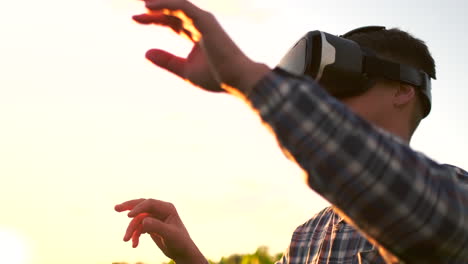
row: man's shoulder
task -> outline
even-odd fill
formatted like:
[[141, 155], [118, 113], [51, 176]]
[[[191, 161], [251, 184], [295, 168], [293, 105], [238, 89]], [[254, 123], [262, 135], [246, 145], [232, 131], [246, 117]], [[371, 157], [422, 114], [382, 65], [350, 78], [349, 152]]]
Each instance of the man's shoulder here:
[[454, 172], [455, 174], [456, 179], [460, 181], [460, 182], [464, 184], [468, 184], [468, 172], [461, 168], [450, 164], [443, 164], [442, 166]]
[[[293, 234], [289, 248], [290, 259], [299, 260], [304, 259], [304, 256], [313, 256], [309, 259], [320, 259], [321, 263], [325, 263], [330, 260], [329, 250], [333, 251], [331, 257], [339, 263], [350, 263], [357, 260], [358, 255], [374, 250], [375, 248], [371, 243], [354, 228], [343, 219], [332, 206], [324, 208], [303, 224], [298, 227]], [[383, 263], [382, 261], [378, 262], [370, 263]]]
[[333, 207], [330, 206], [323, 209], [317, 213], [311, 218], [301, 225], [297, 227], [295, 233], [300, 233], [311, 232], [313, 229], [316, 233], [319, 230], [323, 229], [337, 221], [339, 217], [340, 216], [334, 212]]

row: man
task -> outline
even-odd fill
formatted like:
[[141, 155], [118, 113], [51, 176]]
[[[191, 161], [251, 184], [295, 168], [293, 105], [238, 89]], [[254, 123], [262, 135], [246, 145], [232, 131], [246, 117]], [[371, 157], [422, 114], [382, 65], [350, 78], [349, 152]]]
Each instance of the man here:
[[[418, 90], [411, 85], [385, 80], [377, 80], [376, 84], [361, 95], [339, 101], [331, 96], [315, 82], [277, 69], [273, 71], [263, 64], [255, 63], [245, 56], [222, 29], [213, 16], [185, 0], [147, 0], [146, 5], [151, 12], [133, 17], [137, 22], [167, 26], [193, 40], [195, 46], [187, 59], [179, 58], [160, 50], [151, 50], [146, 54], [149, 60], [204, 89], [212, 91], [225, 91], [242, 96], [258, 112], [265, 123], [272, 128], [280, 144], [307, 173], [309, 186], [333, 204], [333, 210], [327, 209], [294, 233], [291, 246], [283, 258], [284, 263], [372, 263], [378, 262], [395, 263], [468, 263], [468, 174], [459, 168], [437, 164], [422, 154], [414, 152], [407, 144], [419, 122], [427, 113]], [[129, 216], [133, 218], [124, 237], [126, 241], [132, 239], [136, 247], [140, 233], [148, 233], [163, 252], [178, 263], [206, 263], [204, 256], [193, 242], [173, 206], [166, 202], [150, 199], [139, 199], [125, 202], [116, 206], [116, 211], [130, 210]], [[336, 232], [329, 234], [326, 229], [330, 227]], [[415, 62], [389, 57], [411, 64]]]
[[[345, 221], [332, 206], [321, 211], [311, 219], [296, 229], [292, 237], [291, 243], [283, 257], [278, 263], [327, 263], [332, 259], [339, 263], [345, 263], [358, 260], [362, 263], [385, 263], [380, 253], [376, 250], [374, 245], [368, 241], [354, 228]], [[409, 144], [410, 139], [420, 120], [430, 112], [430, 105], [426, 102], [425, 97], [419, 90], [399, 82], [382, 79], [378, 79], [370, 90], [355, 96], [340, 98], [343, 103], [347, 105], [356, 113], [371, 123], [399, 137], [405, 144]], [[395, 29], [386, 30], [380, 27], [365, 27], [346, 34], [342, 37], [352, 40], [360, 45], [375, 52], [382, 58], [413, 66], [435, 77], [435, 67], [433, 59], [424, 43], [405, 32]], [[401, 93], [398, 100], [413, 100], [408, 97], [414, 97], [415, 104], [410, 108], [393, 105], [383, 106], [384, 101], [378, 98], [377, 94], [384, 94], [379, 89]], [[383, 253], [386, 257], [391, 258], [388, 254]], [[406, 108], [407, 112], [402, 109]]]

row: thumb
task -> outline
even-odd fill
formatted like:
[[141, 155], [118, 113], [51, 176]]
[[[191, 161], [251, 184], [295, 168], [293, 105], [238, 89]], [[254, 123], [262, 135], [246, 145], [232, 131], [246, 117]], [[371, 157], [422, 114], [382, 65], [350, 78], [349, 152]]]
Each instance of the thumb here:
[[185, 79], [185, 73], [186, 59], [184, 58], [178, 57], [172, 54], [162, 50], [156, 49], [151, 49], [146, 52], [146, 58], [156, 65], [171, 72], [180, 77]]
[[160, 236], [164, 238], [166, 238], [170, 236], [171, 230], [170, 225], [167, 224], [157, 219], [149, 217], [147, 217], [143, 220], [142, 225], [142, 232], [152, 234], [150, 233], [155, 233]]

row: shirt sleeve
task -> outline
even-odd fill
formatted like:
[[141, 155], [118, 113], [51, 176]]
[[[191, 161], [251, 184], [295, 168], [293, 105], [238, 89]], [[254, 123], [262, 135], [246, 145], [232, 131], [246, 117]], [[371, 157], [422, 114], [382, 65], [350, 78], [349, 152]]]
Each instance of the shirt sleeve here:
[[420, 153], [413, 150], [398, 138], [372, 125], [355, 114], [339, 101], [332, 97], [311, 79], [291, 75], [279, 69], [274, 69], [255, 86], [246, 98], [261, 117], [264, 123], [272, 129], [281, 147], [307, 173], [309, 186], [329, 201], [348, 219], [368, 237], [405, 262], [446, 263], [468, 263], [468, 174], [459, 168], [439, 164]]

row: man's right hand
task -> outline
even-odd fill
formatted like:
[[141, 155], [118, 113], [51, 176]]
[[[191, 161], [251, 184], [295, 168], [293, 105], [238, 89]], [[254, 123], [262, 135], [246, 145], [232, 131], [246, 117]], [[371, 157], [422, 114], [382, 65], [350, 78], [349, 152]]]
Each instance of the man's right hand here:
[[148, 233], [156, 244], [166, 256], [172, 259], [178, 264], [206, 264], [208, 263], [203, 255], [192, 240], [177, 212], [175, 207], [170, 203], [153, 199], [138, 199], [124, 202], [115, 206], [115, 211], [120, 212], [130, 210], [128, 216], [133, 218], [127, 229], [124, 237], [124, 241], [133, 240], [133, 247], [138, 246], [139, 237], [143, 233]]
[[215, 92], [224, 92], [219, 83], [215, 78], [208, 66], [204, 52], [200, 45], [196, 42], [187, 58], [181, 58], [162, 50], [155, 49], [149, 50], [146, 54], [146, 58], [156, 65], [169, 71], [199, 87], [205, 90]]
[[[223, 92], [223, 90], [209, 67], [206, 55], [198, 42], [195, 42], [193, 47], [187, 58], [178, 57], [163, 50], [157, 49], [151, 49], [146, 54], [146, 58], [156, 65], [205, 90], [215, 92]], [[195, 40], [191, 38], [191, 33], [183, 28], [183, 21], [179, 18], [171, 15], [167, 15], [162, 13], [150, 12], [151, 13], [138, 15], [134, 16], [133, 19], [139, 23], [144, 24], [156, 24], [168, 26], [177, 33], [185, 34], [190, 40], [195, 41]]]

